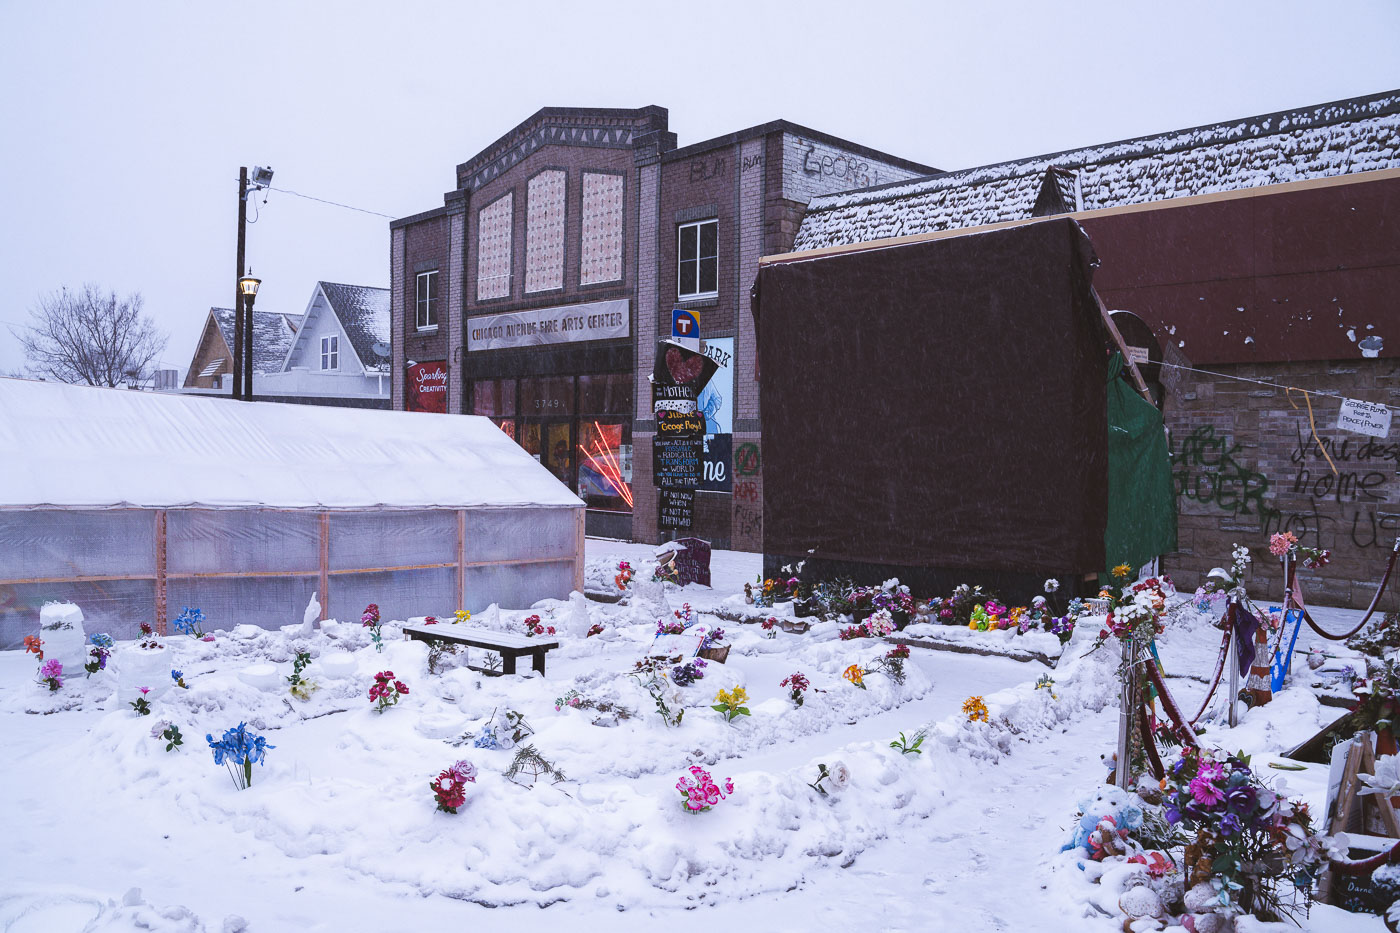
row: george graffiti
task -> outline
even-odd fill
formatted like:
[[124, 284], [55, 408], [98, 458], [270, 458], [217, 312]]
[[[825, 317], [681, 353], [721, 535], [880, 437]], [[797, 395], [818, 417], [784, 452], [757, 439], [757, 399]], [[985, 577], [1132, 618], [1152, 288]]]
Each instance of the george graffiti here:
[[855, 159], [842, 153], [818, 153], [814, 144], [803, 140], [798, 140], [803, 155], [802, 168], [806, 174], [825, 176], [851, 181], [854, 187], [864, 187], [879, 183], [873, 180], [869, 163]]
[[711, 159], [692, 160], [689, 164], [689, 182], [694, 183], [724, 176], [727, 168], [727, 158], [723, 156], [717, 156]]
[[756, 443], [749, 442], [740, 445], [736, 450], [734, 456], [735, 474], [739, 476], [754, 476], [760, 472], [761, 462], [759, 448]]
[[1265, 475], [1243, 465], [1237, 458], [1242, 446], [1216, 434], [1214, 425], [1200, 425], [1182, 439], [1171, 453], [1174, 486], [1177, 496], [1193, 501], [1211, 505], [1233, 515], [1250, 515], [1263, 514], [1271, 508], [1262, 500], [1271, 486]]

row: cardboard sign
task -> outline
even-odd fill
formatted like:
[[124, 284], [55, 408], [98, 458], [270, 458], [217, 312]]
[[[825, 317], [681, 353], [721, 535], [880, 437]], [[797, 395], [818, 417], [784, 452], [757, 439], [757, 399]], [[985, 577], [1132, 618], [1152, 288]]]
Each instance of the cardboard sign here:
[[686, 489], [662, 488], [658, 490], [658, 528], [665, 530], [689, 530], [693, 525], [694, 491]]
[[647, 657], [672, 657], [679, 656], [686, 660], [697, 655], [710, 631], [709, 626], [702, 624], [696, 624], [687, 629], [681, 634], [657, 634], [647, 653]]
[[701, 438], [705, 432], [705, 417], [697, 412], [680, 412], [664, 410], [656, 412], [657, 424], [657, 435], [668, 438], [695, 439]]
[[447, 365], [445, 360], [417, 363], [408, 369], [406, 381], [406, 410], [416, 412], [446, 413], [448, 380]]
[[679, 585], [684, 586], [690, 583], [699, 583], [706, 586], [711, 586], [710, 560], [711, 556], [711, 543], [696, 537], [679, 538], [673, 543], [685, 549], [676, 553], [675, 563]]
[[1379, 438], [1385, 438], [1390, 434], [1392, 412], [1385, 405], [1350, 399], [1344, 399], [1341, 405], [1336, 428]]
[[689, 438], [670, 438], [655, 436], [653, 440], [653, 471], [654, 485], [663, 488], [694, 490], [699, 487], [702, 473], [702, 441], [699, 437]]

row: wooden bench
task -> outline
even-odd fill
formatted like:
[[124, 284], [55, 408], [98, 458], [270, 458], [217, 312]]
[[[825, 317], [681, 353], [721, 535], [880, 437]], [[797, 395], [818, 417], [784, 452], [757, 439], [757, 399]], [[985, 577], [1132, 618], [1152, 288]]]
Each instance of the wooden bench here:
[[491, 674], [516, 674], [516, 658], [524, 655], [532, 655], [532, 668], [543, 675], [545, 671], [545, 656], [548, 651], [559, 647], [559, 643], [511, 633], [504, 633], [471, 626], [440, 623], [435, 625], [405, 625], [402, 630], [410, 640], [439, 641], [476, 647], [497, 652], [502, 657], [502, 670], [498, 672], [468, 665], [472, 669]]

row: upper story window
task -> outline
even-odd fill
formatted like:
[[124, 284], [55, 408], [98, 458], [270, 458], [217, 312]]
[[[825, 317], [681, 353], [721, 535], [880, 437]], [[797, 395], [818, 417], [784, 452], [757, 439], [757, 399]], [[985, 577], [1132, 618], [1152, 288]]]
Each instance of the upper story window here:
[[421, 330], [436, 327], [438, 323], [437, 310], [437, 271], [430, 271], [417, 274], [416, 279], [416, 327]]
[[586, 285], [619, 281], [623, 276], [623, 245], [624, 175], [585, 171], [582, 176], [582, 203], [580, 285]]
[[563, 288], [566, 197], [566, 172], [562, 170], [544, 170], [532, 177], [527, 184], [525, 293]]
[[482, 208], [478, 213], [478, 246], [477, 299], [482, 300], [509, 297], [511, 290], [511, 257], [513, 202], [513, 192], [508, 192], [501, 197]]
[[683, 224], [678, 227], [678, 297], [682, 299], [708, 298], [717, 296], [717, 219]]
[[321, 338], [321, 370], [337, 370], [339, 366], [339, 357], [338, 336], [329, 336]]

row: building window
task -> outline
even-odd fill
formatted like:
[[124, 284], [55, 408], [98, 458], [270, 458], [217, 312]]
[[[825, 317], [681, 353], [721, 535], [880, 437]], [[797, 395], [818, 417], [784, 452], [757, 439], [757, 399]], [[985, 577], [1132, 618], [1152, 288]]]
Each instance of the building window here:
[[321, 370], [337, 370], [339, 366], [338, 336], [329, 336], [321, 338]]
[[511, 250], [513, 203], [513, 193], [509, 192], [481, 209], [478, 214], [478, 249], [477, 294], [478, 300], [510, 297], [511, 289]]
[[708, 298], [717, 296], [717, 219], [682, 224], [678, 229], [678, 297], [682, 299]]
[[416, 327], [420, 330], [436, 327], [438, 322], [437, 311], [437, 300], [436, 271], [420, 273], [416, 276]]
[[593, 172], [583, 172], [580, 284], [587, 285], [622, 280], [624, 191], [624, 175]]
[[566, 197], [566, 172], [561, 170], [545, 170], [530, 178], [527, 187], [527, 215], [525, 277], [525, 293], [563, 288]]

